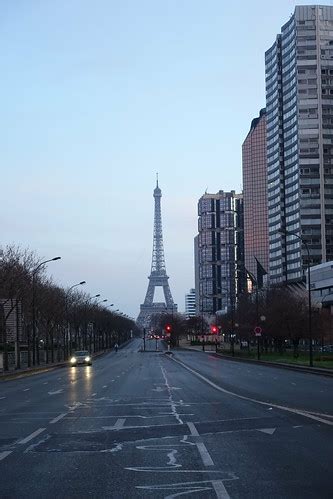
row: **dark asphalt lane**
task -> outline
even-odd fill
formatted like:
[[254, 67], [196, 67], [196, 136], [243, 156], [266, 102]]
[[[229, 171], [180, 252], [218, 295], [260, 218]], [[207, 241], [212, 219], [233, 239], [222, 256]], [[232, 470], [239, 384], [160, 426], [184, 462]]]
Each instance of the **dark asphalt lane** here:
[[[238, 365], [229, 362], [227, 366], [208, 355], [179, 351], [174, 356], [201, 373], [207, 379], [199, 378], [163, 353], [139, 352], [141, 340], [135, 339], [123, 349], [96, 359], [92, 367], [64, 368], [34, 376], [0, 383], [0, 498], [86, 498], [133, 498], [137, 497], [170, 498], [178, 497], [223, 498], [322, 498], [331, 497], [330, 467], [333, 460], [331, 418], [322, 421], [236, 397], [211, 386], [210, 381], [221, 387], [258, 395], [243, 385], [243, 374], [238, 374]], [[310, 375], [310, 387], [321, 387], [321, 377]], [[271, 369], [258, 366], [266, 371], [263, 392], [264, 397]]]
[[194, 369], [197, 369], [212, 380], [223, 384], [224, 388], [252, 398], [296, 408], [302, 410], [333, 414], [333, 378], [295, 371], [256, 364], [226, 360], [209, 352], [193, 351], [177, 349], [175, 357]]

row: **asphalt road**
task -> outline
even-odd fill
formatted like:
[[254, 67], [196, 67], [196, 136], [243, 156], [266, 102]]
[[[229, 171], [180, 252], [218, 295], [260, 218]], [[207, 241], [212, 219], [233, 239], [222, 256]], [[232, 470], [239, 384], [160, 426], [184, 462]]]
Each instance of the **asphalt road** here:
[[[113, 352], [96, 359], [92, 367], [62, 368], [29, 377], [0, 382], [0, 498], [127, 498], [146, 497], [171, 499], [179, 496], [192, 498], [328, 498], [332, 496], [331, 464], [333, 460], [333, 378], [223, 360], [207, 353], [178, 350], [171, 359], [163, 351], [140, 353], [141, 340], [135, 339], [117, 353]], [[147, 342], [147, 346], [155, 349], [155, 342]]]

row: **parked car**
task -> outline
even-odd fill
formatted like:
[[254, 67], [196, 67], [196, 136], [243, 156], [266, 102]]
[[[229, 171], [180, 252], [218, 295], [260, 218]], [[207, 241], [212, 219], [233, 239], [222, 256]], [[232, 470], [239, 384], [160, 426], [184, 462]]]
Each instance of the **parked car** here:
[[89, 352], [87, 351], [76, 351], [73, 355], [70, 360], [71, 365], [73, 366], [80, 365], [87, 365], [91, 366], [92, 364], [92, 358]]

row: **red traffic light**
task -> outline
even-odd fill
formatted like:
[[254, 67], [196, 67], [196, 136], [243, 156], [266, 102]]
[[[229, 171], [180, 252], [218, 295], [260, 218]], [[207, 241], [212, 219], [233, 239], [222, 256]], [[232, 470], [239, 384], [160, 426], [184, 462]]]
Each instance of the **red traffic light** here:
[[213, 334], [217, 334], [218, 332], [218, 327], [216, 325], [212, 325], [211, 327], [211, 331]]
[[168, 333], [170, 333], [172, 329], [172, 326], [169, 324], [168, 323], [165, 327], [165, 331]]

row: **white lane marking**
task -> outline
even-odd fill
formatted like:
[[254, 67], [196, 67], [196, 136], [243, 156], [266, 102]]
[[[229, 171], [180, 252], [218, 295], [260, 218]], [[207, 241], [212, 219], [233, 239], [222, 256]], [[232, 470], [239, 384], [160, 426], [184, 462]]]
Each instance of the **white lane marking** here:
[[0, 400], [3, 400], [7, 397], [3, 396], [1, 398], [0, 396]]
[[0, 461], [4, 459], [12, 453], [14, 451], [4, 451], [0, 453]]
[[114, 426], [115, 429], [122, 429], [124, 426], [124, 424], [126, 420], [126, 418], [118, 418]]
[[68, 413], [63, 413], [61, 414], [50, 421], [50, 425], [51, 424], [57, 423], [60, 420], [64, 418], [67, 414]]
[[43, 382], [44, 385], [48, 384], [48, 382]]
[[214, 463], [204, 443], [202, 442], [197, 442], [196, 445], [199, 452], [204, 465], [205, 466], [214, 466]]
[[266, 434], [273, 435], [276, 430], [276, 428], [266, 428], [262, 429], [258, 429], [256, 430]]
[[22, 390], [25, 392], [26, 392], [30, 390], [30, 388], [27, 388]]
[[187, 422], [187, 426], [189, 427], [191, 435], [194, 436], [199, 436], [199, 434], [194, 424], [195, 423], [189, 422]]
[[97, 395], [97, 393], [96, 392], [92, 394], [93, 397]]
[[212, 484], [214, 489], [217, 497], [219, 499], [230, 499], [230, 497], [224, 485], [222, 480], [218, 480], [214, 481], [213, 479]]
[[104, 390], [106, 387], [107, 389], [107, 385], [103, 385]]
[[[204, 466], [214, 466], [214, 463], [205, 445], [202, 440], [195, 442], [195, 443], [200, 455], [203, 462]], [[199, 437], [200, 437], [200, 435], [195, 426], [193, 422], [188, 422], [187, 424], [190, 430], [192, 436]]]
[[169, 396], [169, 400], [171, 407], [172, 412], [174, 416], [180, 424], [183, 424], [183, 422], [179, 415], [177, 411], [177, 405], [174, 401], [172, 395], [171, 388], [168, 382], [165, 369], [161, 366], [160, 365], [165, 382], [166, 387], [168, 391]]
[[54, 395], [59, 394], [63, 392], [63, 389], [58, 389], [60, 390], [52, 391], [48, 392], [49, 395]]
[[25, 444], [37, 436], [44, 431], [45, 431], [46, 428], [40, 428], [28, 436], [21, 440], [16, 443], [20, 444]]
[[171, 360], [177, 363], [190, 372], [217, 390], [223, 393], [234, 396], [238, 398], [266, 406], [269, 406], [269, 411], [273, 407], [282, 410], [303, 416], [307, 418], [315, 420], [331, 426], [333, 426], [333, 421], [329, 421], [315, 416], [308, 412], [301, 410], [266, 402], [255, 399], [238, 394], [225, 389], [217, 385], [204, 376], [197, 372], [180, 361], [173, 358]]

